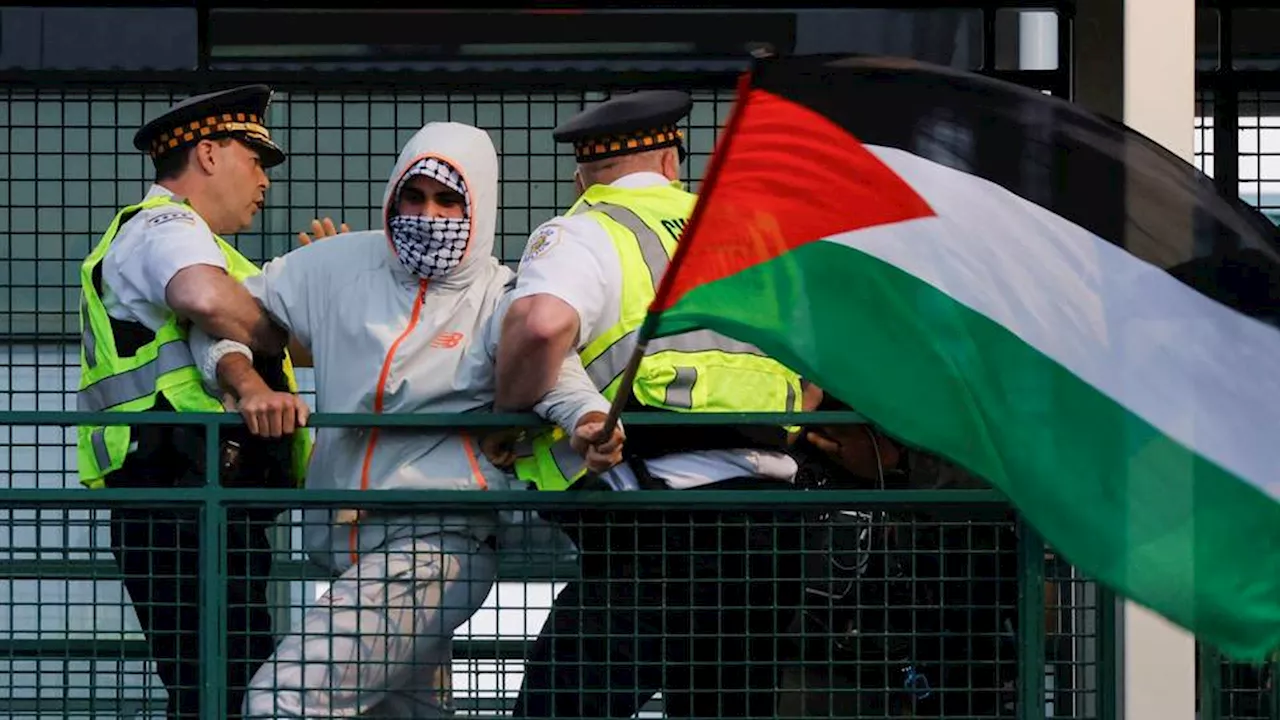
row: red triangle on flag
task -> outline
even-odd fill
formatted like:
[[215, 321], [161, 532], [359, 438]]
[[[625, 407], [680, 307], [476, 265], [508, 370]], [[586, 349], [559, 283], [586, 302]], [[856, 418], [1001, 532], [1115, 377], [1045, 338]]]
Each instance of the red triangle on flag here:
[[665, 293], [661, 293], [652, 310], [660, 311], [670, 307], [689, 290], [734, 274], [822, 238], [869, 227], [933, 216], [935, 212], [919, 194], [846, 130], [820, 113], [761, 89], [748, 89], [733, 111], [740, 117], [731, 118], [700, 194], [697, 208], [680, 242], [681, 259], [673, 260]]

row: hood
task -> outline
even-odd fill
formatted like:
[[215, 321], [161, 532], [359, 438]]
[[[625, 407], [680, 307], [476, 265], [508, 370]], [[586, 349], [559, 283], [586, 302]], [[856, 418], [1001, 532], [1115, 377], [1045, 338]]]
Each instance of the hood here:
[[383, 229], [393, 268], [406, 276], [410, 275], [394, 257], [386, 221], [394, 193], [406, 173], [420, 160], [431, 157], [447, 162], [461, 174], [467, 186], [471, 234], [463, 260], [448, 276], [431, 281], [432, 288], [460, 287], [468, 285], [479, 275], [486, 274], [499, 264], [493, 253], [497, 218], [498, 160], [495, 148], [488, 133], [474, 126], [453, 122], [432, 122], [424, 126], [412, 136], [402, 149], [384, 190], [382, 206]]

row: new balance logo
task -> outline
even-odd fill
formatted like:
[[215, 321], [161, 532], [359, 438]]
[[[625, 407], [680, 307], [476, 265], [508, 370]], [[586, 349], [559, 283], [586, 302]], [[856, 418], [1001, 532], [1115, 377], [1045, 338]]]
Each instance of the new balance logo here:
[[464, 334], [457, 332], [443, 332], [431, 341], [430, 346], [434, 348], [445, 349], [455, 348], [461, 343], [464, 338]]

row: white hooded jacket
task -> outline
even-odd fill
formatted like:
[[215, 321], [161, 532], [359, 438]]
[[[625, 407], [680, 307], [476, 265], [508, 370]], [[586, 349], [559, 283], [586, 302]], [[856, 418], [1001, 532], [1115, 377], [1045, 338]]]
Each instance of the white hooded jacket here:
[[[498, 158], [488, 134], [460, 123], [431, 123], [419, 130], [402, 149], [383, 196], [384, 222], [402, 176], [422, 158], [435, 156], [461, 172], [469, 190], [471, 235], [463, 260], [445, 277], [427, 281], [409, 273], [396, 258], [386, 229], [343, 234], [306, 245], [266, 264], [261, 274], [244, 283], [275, 321], [310, 349], [314, 359], [317, 413], [461, 413], [491, 411], [494, 391], [494, 364], [501, 320], [510, 301], [504, 298], [514, 274], [492, 255], [497, 214]], [[465, 431], [401, 428], [368, 429], [320, 427], [307, 478], [307, 488], [359, 489], [406, 488], [477, 490], [506, 489], [512, 478], [487, 462], [476, 437]], [[336, 522], [331, 510], [307, 510], [304, 543], [315, 559], [345, 570], [355, 554], [378, 546], [388, 539], [386, 518], [378, 517], [358, 529]], [[576, 355], [569, 353], [557, 385], [534, 410], [569, 431], [586, 411], [608, 411], [608, 404], [589, 381]], [[499, 513], [414, 513], [420, 521], [485, 538], [496, 532]], [[208, 358], [210, 339], [192, 334], [193, 351]], [[422, 524], [406, 533], [427, 531]]]

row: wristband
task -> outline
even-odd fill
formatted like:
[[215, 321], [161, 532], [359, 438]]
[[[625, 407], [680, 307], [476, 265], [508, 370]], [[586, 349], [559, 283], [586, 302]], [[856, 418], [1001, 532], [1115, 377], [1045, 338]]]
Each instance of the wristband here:
[[231, 340], [224, 339], [213, 344], [204, 358], [200, 368], [201, 373], [207, 385], [215, 388], [219, 386], [217, 375], [217, 367], [221, 359], [231, 353], [240, 353], [247, 357], [252, 364], [253, 358], [253, 353], [247, 345]]

